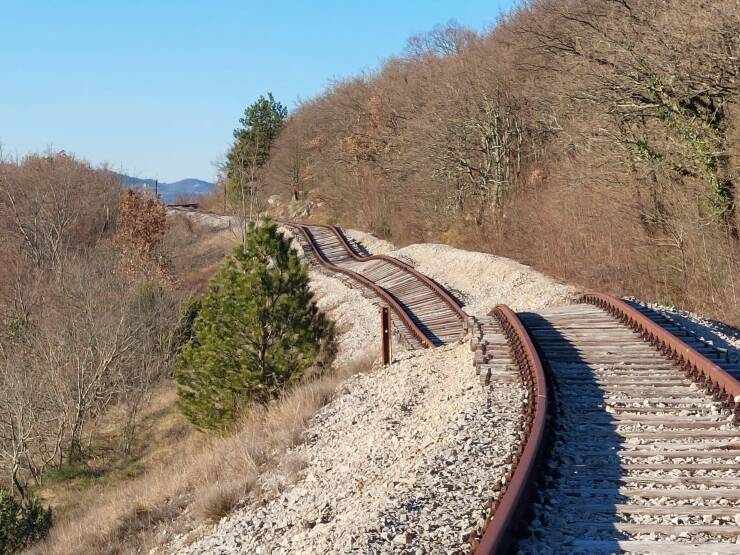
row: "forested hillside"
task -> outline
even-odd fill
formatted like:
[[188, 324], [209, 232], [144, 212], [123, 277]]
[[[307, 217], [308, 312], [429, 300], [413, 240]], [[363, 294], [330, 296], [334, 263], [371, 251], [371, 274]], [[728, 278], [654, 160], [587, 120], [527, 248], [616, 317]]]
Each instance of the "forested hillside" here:
[[[83, 491], [98, 488], [90, 496], [100, 499], [105, 483], [113, 483], [117, 472], [129, 476], [147, 448], [141, 429], [153, 396], [169, 378], [171, 362], [179, 343], [177, 325], [182, 295], [172, 284], [170, 265], [161, 247], [165, 228], [165, 206], [152, 197], [132, 191], [122, 192], [118, 178], [105, 168], [96, 168], [65, 153], [27, 156], [16, 161], [0, 160], [0, 236], [3, 246], [0, 262], [0, 483], [0, 553], [14, 553], [46, 535], [52, 523], [51, 513], [40, 507], [52, 506], [54, 531], [88, 510]], [[58, 544], [52, 552], [70, 552]]]
[[525, 3], [482, 36], [451, 23], [410, 39], [405, 51], [375, 72], [335, 83], [321, 95], [300, 105], [289, 117], [264, 169], [265, 196], [277, 193], [317, 202], [316, 218], [364, 228], [397, 242], [440, 241], [509, 256], [584, 286], [630, 294], [695, 309], [734, 322], [740, 321], [740, 250], [737, 183], [740, 68], [740, 6], [733, 0], [702, 2], [695, 0], [538, 0]]

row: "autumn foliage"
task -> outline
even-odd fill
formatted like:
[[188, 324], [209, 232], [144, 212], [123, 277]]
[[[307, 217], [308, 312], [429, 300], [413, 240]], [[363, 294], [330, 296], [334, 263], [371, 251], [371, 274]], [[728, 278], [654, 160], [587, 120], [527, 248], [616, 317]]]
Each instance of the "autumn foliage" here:
[[160, 278], [170, 278], [169, 263], [162, 249], [162, 241], [167, 227], [166, 216], [166, 207], [160, 200], [142, 191], [128, 189], [123, 195], [119, 211], [117, 231], [114, 240], [115, 244], [122, 253], [121, 262], [121, 269], [130, 276], [141, 275], [155, 275]]
[[348, 226], [358, 226], [401, 243], [438, 241], [509, 256], [586, 287], [671, 303], [740, 323], [740, 261], [738, 171], [740, 164], [740, 5], [733, 0], [706, 3], [692, 0], [533, 0], [522, 3], [482, 35], [451, 22], [409, 39], [405, 52], [386, 61], [378, 71], [340, 81], [293, 111], [274, 146], [266, 169], [267, 194], [280, 193], [286, 201], [303, 195], [323, 208], [314, 217]]

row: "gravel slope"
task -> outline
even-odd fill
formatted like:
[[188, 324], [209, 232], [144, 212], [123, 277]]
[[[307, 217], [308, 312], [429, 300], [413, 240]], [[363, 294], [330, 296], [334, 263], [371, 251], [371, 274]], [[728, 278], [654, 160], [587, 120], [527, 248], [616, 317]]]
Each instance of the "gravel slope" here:
[[319, 308], [329, 316], [335, 323], [338, 339], [338, 350], [334, 365], [351, 365], [358, 361], [366, 358], [366, 352], [371, 349], [376, 349], [380, 342], [379, 309], [357, 289], [346, 287], [337, 278], [326, 275], [321, 270], [311, 269], [309, 273], [311, 284], [311, 289], [315, 294]]
[[[337, 398], [323, 409], [308, 426], [302, 442], [286, 456], [305, 464], [296, 483], [288, 484], [274, 471], [261, 478], [265, 493], [256, 503], [251, 501], [221, 522], [181, 553], [465, 553], [471, 530], [480, 525], [490, 486], [505, 473], [504, 459], [515, 437], [514, 429], [521, 413], [523, 390], [517, 386], [482, 388], [473, 370], [472, 356], [467, 343], [431, 350], [400, 353], [390, 366], [348, 379], [340, 388]], [[348, 232], [373, 252], [373, 247], [414, 261], [418, 268], [464, 297], [477, 314], [485, 313], [497, 302], [506, 301], [524, 310], [563, 303], [576, 292], [526, 267], [505, 259], [436, 245], [417, 245], [392, 252], [390, 243], [371, 240], [371, 236]], [[347, 288], [341, 280], [313, 270], [311, 276], [322, 307], [331, 311], [340, 333], [340, 362], [351, 360], [354, 354], [378, 344], [377, 309], [357, 291]]]
[[514, 310], [533, 310], [566, 304], [577, 296], [581, 291], [571, 286], [564, 285], [530, 267], [506, 258], [488, 254], [463, 250], [440, 244], [416, 244], [386, 253], [412, 264], [416, 269], [434, 279], [464, 300], [464, 308], [469, 315], [484, 316], [495, 304], [506, 303]]
[[182, 552], [188, 553], [401, 553], [463, 552], [468, 533], [477, 523], [486, 499], [485, 487], [497, 465], [502, 466], [508, 440], [513, 437], [520, 391], [481, 388], [473, 377], [468, 346], [456, 345], [433, 351], [405, 352], [395, 364], [370, 374], [358, 375], [344, 382], [342, 395], [318, 414], [306, 433], [305, 442], [290, 455], [308, 462], [300, 481], [259, 506], [251, 505], [221, 522], [209, 536]]

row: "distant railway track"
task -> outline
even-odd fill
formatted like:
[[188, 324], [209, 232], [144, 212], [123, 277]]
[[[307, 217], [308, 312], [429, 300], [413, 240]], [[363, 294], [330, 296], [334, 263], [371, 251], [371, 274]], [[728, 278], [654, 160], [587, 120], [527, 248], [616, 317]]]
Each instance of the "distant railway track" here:
[[[433, 347], [460, 340], [466, 333], [468, 317], [458, 302], [444, 288], [406, 263], [389, 256], [364, 254], [348, 239], [339, 227], [324, 225], [311, 225], [289, 222], [277, 222], [293, 230], [305, 253], [311, 262], [332, 272], [345, 276], [362, 287], [367, 295], [379, 303], [388, 306], [392, 312], [395, 331], [408, 348], [424, 348]], [[217, 216], [221, 215], [198, 210], [196, 205], [170, 205], [175, 209], [200, 212]]]
[[[686, 343], [667, 330], [683, 333], [680, 328], [659, 326], [646, 312], [608, 295], [590, 294], [581, 298], [582, 304], [544, 311], [517, 315], [504, 307], [496, 307], [493, 322], [478, 322], [473, 346], [485, 354], [488, 337], [496, 344], [501, 329], [506, 333], [521, 375], [530, 392], [521, 435], [523, 442], [513, 459], [515, 463], [506, 484], [493, 495], [492, 515], [475, 553], [486, 554], [513, 551], [525, 553], [738, 553], [740, 546], [740, 383], [717, 364], [727, 360], [721, 350], [712, 351], [688, 333]], [[482, 373], [497, 359], [478, 355], [476, 360]]]

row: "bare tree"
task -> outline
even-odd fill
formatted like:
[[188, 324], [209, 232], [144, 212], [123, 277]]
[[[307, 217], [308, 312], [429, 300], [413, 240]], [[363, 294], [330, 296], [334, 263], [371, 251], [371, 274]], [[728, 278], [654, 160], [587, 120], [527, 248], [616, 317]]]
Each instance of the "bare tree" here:
[[650, 1], [646, 0], [592, 1], [573, 3], [548, 0], [534, 3], [543, 16], [529, 19], [522, 29], [541, 49], [549, 54], [551, 64], [561, 65], [565, 59], [575, 86], [564, 92], [575, 108], [588, 107], [602, 112], [609, 121], [594, 133], [614, 143], [629, 157], [632, 167], [643, 171], [648, 177], [645, 182], [655, 193], [656, 171], [670, 179], [701, 179], [705, 182], [707, 206], [712, 219], [725, 225], [735, 238], [740, 238], [736, 216], [734, 175], [727, 151], [728, 108], [740, 92], [740, 12], [736, 2], [728, 0], [707, 4], [700, 9], [692, 3], [675, 0]]
[[431, 31], [411, 36], [407, 41], [405, 51], [407, 57], [423, 57], [428, 55], [441, 56], [447, 56], [457, 54], [473, 43], [478, 37], [474, 31], [461, 25], [456, 20], [452, 19], [445, 24], [434, 26]]

